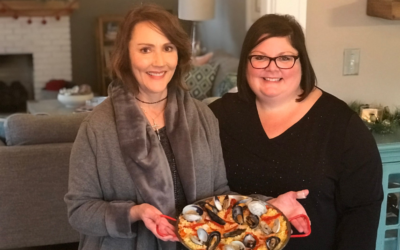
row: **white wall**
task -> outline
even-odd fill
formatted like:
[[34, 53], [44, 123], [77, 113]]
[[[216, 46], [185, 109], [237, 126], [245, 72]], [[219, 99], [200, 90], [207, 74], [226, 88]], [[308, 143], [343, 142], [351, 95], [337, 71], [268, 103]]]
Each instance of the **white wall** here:
[[216, 0], [215, 19], [210, 20], [199, 23], [199, 29], [201, 38], [202, 46], [206, 47], [208, 51], [212, 51], [221, 49], [235, 56], [239, 57], [242, 44], [246, 31], [246, 25], [245, 21], [246, 13], [246, 2], [242, 0]]
[[[331, 93], [347, 102], [358, 100], [364, 103], [373, 103], [391, 107], [392, 112], [396, 106], [400, 107], [400, 20], [395, 21], [372, 17], [366, 15], [367, 0], [308, 0], [307, 15], [307, 33], [306, 40], [309, 54], [321, 88], [326, 91]], [[361, 49], [359, 75], [355, 76], [342, 76], [343, 60], [343, 51], [347, 48], [357, 48]]]

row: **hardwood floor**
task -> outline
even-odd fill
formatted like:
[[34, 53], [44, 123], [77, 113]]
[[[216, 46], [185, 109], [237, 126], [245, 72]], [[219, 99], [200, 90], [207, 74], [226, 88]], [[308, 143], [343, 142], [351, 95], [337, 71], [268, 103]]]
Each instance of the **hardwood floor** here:
[[8, 250], [77, 250], [78, 248], [78, 243], [70, 243], [68, 244], [52, 245], [48, 246], [32, 247], [25, 248], [9, 249], [5, 249]]

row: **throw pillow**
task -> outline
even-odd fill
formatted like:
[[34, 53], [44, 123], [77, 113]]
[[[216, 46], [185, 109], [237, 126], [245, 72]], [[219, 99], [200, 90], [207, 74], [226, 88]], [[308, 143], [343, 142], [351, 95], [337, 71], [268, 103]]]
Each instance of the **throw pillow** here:
[[224, 94], [228, 92], [233, 88], [237, 86], [237, 74], [235, 73], [228, 73], [222, 81], [215, 87], [215, 91], [214, 96], [218, 96], [220, 97], [224, 95]]
[[210, 52], [202, 56], [198, 56], [193, 58], [192, 61], [192, 65], [198, 66], [206, 64], [209, 62], [213, 55], [213, 52]]
[[194, 66], [186, 77], [186, 82], [189, 88], [189, 91], [192, 96], [193, 97], [199, 100], [201, 100], [209, 96], [209, 93], [212, 88], [218, 68], [218, 65], [205, 64], [200, 66]]

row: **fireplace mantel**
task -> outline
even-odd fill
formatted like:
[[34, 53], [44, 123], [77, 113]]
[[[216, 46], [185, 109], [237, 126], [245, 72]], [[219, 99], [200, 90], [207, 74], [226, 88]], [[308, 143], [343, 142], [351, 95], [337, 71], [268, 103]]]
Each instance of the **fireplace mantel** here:
[[12, 0], [14, 1], [6, 0], [0, 0], [0, 16], [31, 16], [29, 17], [38, 16], [63, 16], [72, 14], [72, 11], [79, 7], [78, 1], [68, 0], [70, 1], [50, 0], [46, 1], [38, 0]]

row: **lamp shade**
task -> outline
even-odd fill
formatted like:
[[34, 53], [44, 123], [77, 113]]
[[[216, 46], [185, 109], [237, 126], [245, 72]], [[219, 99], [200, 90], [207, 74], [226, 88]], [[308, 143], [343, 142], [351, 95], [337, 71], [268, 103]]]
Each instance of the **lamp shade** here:
[[215, 0], [179, 0], [178, 13], [178, 17], [183, 20], [197, 21], [201, 21], [210, 19], [214, 18], [215, 6]]

